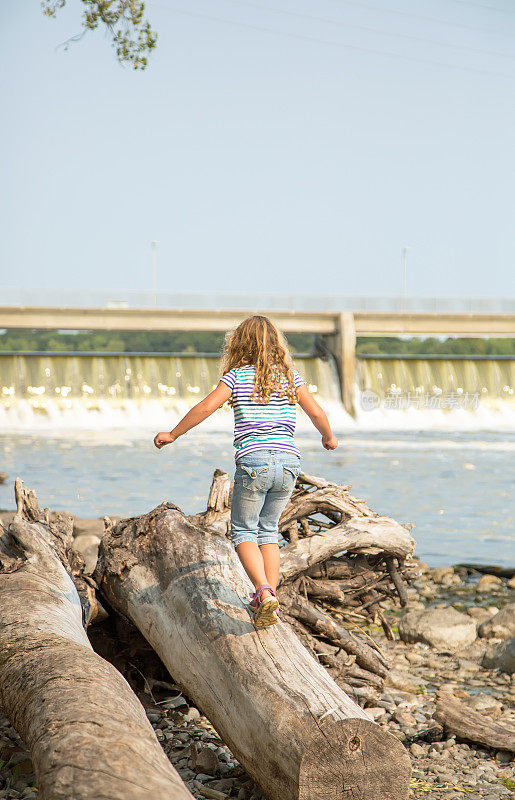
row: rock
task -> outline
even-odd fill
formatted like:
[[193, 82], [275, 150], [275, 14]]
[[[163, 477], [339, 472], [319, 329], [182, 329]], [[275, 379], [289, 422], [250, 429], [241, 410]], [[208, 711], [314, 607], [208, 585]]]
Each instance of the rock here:
[[435, 568], [431, 570], [431, 576], [435, 583], [441, 584], [443, 583], [443, 579], [454, 574], [454, 567], [450, 566], [445, 567]]
[[464, 700], [464, 704], [474, 710], [492, 715], [491, 712], [495, 712], [500, 714], [502, 705], [495, 697], [481, 692], [476, 695], [470, 695]]
[[9, 477], [7, 473], [1, 472], [0, 473], [0, 484], [3, 484], [7, 479]]
[[199, 711], [196, 707], [192, 706], [188, 710], [184, 715], [184, 719], [188, 721], [199, 719], [201, 715]]
[[425, 755], [425, 751], [423, 747], [417, 743], [413, 743], [410, 747], [410, 751], [415, 757], [419, 757]]
[[476, 587], [476, 590], [481, 593], [488, 593], [493, 590], [497, 589], [503, 586], [503, 580], [495, 575], [485, 574], [480, 578]]
[[421, 679], [416, 676], [412, 676], [392, 670], [390, 670], [385, 680], [385, 686], [391, 688], [410, 693], [415, 694], [423, 683], [422, 679]]
[[411, 727], [416, 725], [416, 720], [414, 716], [410, 713], [405, 711], [398, 710], [394, 712], [393, 716], [393, 720], [403, 727]]
[[412, 652], [407, 652], [405, 655], [406, 660], [411, 663], [414, 664], [422, 664], [424, 660], [424, 656], [418, 653]]
[[496, 755], [496, 761], [501, 764], [510, 764], [514, 757], [513, 754], [507, 751], [498, 751]]
[[510, 674], [515, 674], [515, 637], [513, 637], [495, 647], [487, 649], [482, 661], [482, 666], [491, 669], [498, 669], [503, 672]]
[[[73, 536], [76, 537], [84, 534], [97, 536], [101, 538], [104, 532], [104, 523], [103, 518], [82, 518], [72, 515], [73, 519]], [[113, 522], [117, 522], [119, 518], [108, 515]]]
[[381, 707], [369, 707], [365, 709], [366, 713], [370, 715], [374, 720], [376, 720], [382, 717], [386, 714], [386, 709]]
[[91, 574], [95, 568], [98, 556], [98, 550], [100, 542], [100, 537], [93, 534], [80, 534], [74, 538], [72, 545], [73, 549], [79, 552], [83, 557], [85, 561], [85, 574]]
[[476, 661], [461, 657], [457, 659], [458, 661], [460, 669], [464, 672], [477, 672], [479, 664]]
[[218, 768], [219, 764], [218, 758], [212, 749], [208, 747], [204, 747], [196, 754], [194, 767], [198, 772], [213, 775], [215, 774]]
[[491, 638], [506, 639], [515, 635], [515, 603], [506, 606], [493, 616], [481, 624], [478, 629], [478, 635], [483, 638]]
[[509, 590], [515, 590], [515, 576], [509, 580], [507, 585]]
[[462, 583], [462, 578], [458, 575], [452, 572], [453, 573], [447, 573], [442, 576], [438, 581], [435, 578], [435, 583], [437, 583], [444, 587], [452, 585], [457, 585]]
[[491, 612], [487, 609], [483, 607], [477, 606], [472, 606], [467, 609], [466, 613], [474, 619], [479, 625], [485, 621], [490, 619], [492, 616]]
[[193, 780], [193, 784], [205, 797], [210, 798], [214, 800], [223, 800], [229, 796], [225, 793], [221, 792], [204, 785], [202, 782], [197, 779]]
[[444, 651], [451, 652], [470, 644], [476, 639], [476, 623], [472, 618], [457, 611], [452, 606], [450, 607], [409, 612], [399, 621], [399, 633], [402, 640], [406, 642], [412, 642], [419, 641]]
[[220, 791], [225, 792], [230, 792], [234, 788], [235, 784], [235, 779], [231, 778], [226, 778], [210, 782], [210, 788]]

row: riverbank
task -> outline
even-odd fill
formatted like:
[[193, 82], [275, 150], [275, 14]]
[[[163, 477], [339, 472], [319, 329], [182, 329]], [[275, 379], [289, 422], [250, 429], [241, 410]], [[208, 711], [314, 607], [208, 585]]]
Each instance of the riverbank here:
[[[422, 575], [408, 589], [408, 605], [403, 610], [388, 602], [382, 603], [396, 638], [393, 642], [387, 640], [382, 629], [374, 628], [369, 631], [390, 661], [391, 667], [384, 690], [374, 704], [368, 703], [368, 711], [378, 724], [387, 728], [402, 740], [411, 755], [413, 773], [410, 797], [414, 800], [431, 797], [447, 800], [495, 800], [515, 797], [512, 754], [463, 741], [434, 720], [438, 690], [450, 692], [469, 709], [480, 712], [487, 719], [515, 729], [515, 676], [484, 666], [485, 659], [502, 641], [501, 637], [515, 622], [515, 612], [503, 628], [498, 626], [487, 636], [476, 636], [477, 630], [500, 610], [515, 603], [515, 580], [455, 567], [431, 569], [419, 561]], [[208, 721], [190, 701], [170, 683], [138, 694], [165, 752], [195, 797], [201, 798], [251, 800], [266, 800], [220, 739]], [[5, 718], [0, 717], [0, 759], [3, 763], [0, 781], [0, 798], [37, 798], [30, 754]], [[447, 630], [445, 646], [431, 646], [427, 643], [403, 641], [399, 635], [413, 635], [413, 623], [406, 624], [409, 615], [433, 611], [447, 613], [451, 608], [468, 620], [465, 637], [460, 626], [451, 625]], [[422, 621], [417, 635], [422, 638], [435, 637], [434, 619], [430, 627]]]

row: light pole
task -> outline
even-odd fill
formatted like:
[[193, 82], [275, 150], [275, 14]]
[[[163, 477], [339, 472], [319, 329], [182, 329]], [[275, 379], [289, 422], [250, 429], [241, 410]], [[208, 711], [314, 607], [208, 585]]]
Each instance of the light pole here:
[[152, 260], [152, 287], [153, 301], [154, 307], [157, 307], [157, 246], [158, 242], [154, 240], [151, 242]]
[[406, 311], [407, 297], [407, 254], [411, 247], [405, 245], [402, 249], [401, 261], [402, 267], [402, 311], [405, 312]]

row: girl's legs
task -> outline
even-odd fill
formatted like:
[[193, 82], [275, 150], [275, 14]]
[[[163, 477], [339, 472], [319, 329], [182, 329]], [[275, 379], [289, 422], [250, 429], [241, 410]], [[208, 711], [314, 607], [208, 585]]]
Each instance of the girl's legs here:
[[259, 515], [257, 540], [259, 549], [262, 555], [265, 575], [268, 582], [276, 591], [280, 567], [280, 551], [278, 543], [278, 522], [294, 488], [300, 467], [300, 459], [293, 458], [288, 454], [278, 453], [274, 465], [274, 482], [267, 493]]
[[266, 577], [266, 582], [270, 584], [275, 592], [277, 586], [280, 564], [280, 552], [278, 544], [274, 543], [267, 543], [259, 546], [264, 565], [264, 570]]
[[[270, 580], [268, 576], [269, 569], [267, 569], [263, 551], [254, 541], [245, 541], [237, 545], [235, 549], [241, 562], [255, 589], [266, 583], [272, 585], [275, 591], [277, 583], [279, 567], [277, 563], [277, 570], [275, 576], [275, 583]], [[263, 590], [262, 599], [271, 595], [270, 590]], [[275, 545], [263, 545], [262, 548], [273, 548]], [[279, 549], [276, 544], [277, 554], [277, 562], [279, 562]]]
[[[239, 558], [255, 589], [266, 582], [276, 590], [280, 565], [280, 552], [278, 544], [278, 520], [293, 490], [300, 467], [300, 459], [287, 453], [276, 452], [270, 450], [244, 456], [237, 465], [231, 507], [231, 538]], [[268, 590], [263, 590], [262, 600], [273, 594]]]

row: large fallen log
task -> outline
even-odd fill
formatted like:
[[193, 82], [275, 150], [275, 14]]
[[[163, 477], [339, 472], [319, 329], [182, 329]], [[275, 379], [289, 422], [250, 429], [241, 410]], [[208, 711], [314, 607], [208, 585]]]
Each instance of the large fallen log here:
[[[151, 644], [177, 683], [208, 718], [249, 774], [260, 784], [268, 800], [340, 800], [351, 797], [364, 800], [383, 800], [407, 797], [410, 773], [409, 757], [399, 741], [369, 719], [368, 715], [337, 686], [323, 666], [313, 658], [285, 621], [267, 629], [255, 630], [248, 609], [248, 592], [252, 587], [233, 549], [216, 524], [195, 525], [174, 505], [166, 502], [148, 514], [121, 522], [108, 530], [101, 541], [98, 564], [93, 576], [112, 607], [132, 621]], [[228, 495], [217, 492], [224, 505]]]
[[515, 727], [504, 725], [470, 708], [455, 698], [450, 692], [439, 690], [437, 694], [436, 710], [433, 716], [435, 720], [444, 725], [447, 730], [461, 739], [495, 749], [515, 752]]
[[[355, 643], [369, 663], [377, 663], [376, 647], [369, 637], [361, 635], [357, 625], [381, 624], [388, 639], [394, 639], [392, 627], [381, 607], [382, 600], [399, 600], [401, 605], [406, 605], [407, 595], [405, 584], [418, 575], [411, 558], [415, 543], [409, 532], [409, 528], [388, 517], [380, 516], [370, 509], [365, 502], [350, 495], [348, 486], [340, 486], [325, 479], [300, 472], [294, 491], [280, 519], [279, 528], [287, 543], [281, 547], [281, 558], [278, 595], [297, 631], [299, 624], [309, 628], [316, 637], [323, 636], [326, 643], [337, 643], [350, 654], [355, 654]], [[231, 492], [231, 480], [228, 474], [216, 469], [205, 512], [188, 517], [193, 524], [221, 536], [229, 536]], [[343, 664], [338, 673], [341, 684], [364, 687], [364, 677]], [[315, 656], [320, 656], [309, 635], [302, 640]], [[370, 677], [370, 687], [380, 688], [375, 677]], [[340, 623], [350, 624], [353, 630], [349, 635]], [[371, 670], [383, 679], [387, 670]], [[305, 595], [305, 604], [297, 602], [299, 595]], [[334, 623], [339, 623], [339, 634], [335, 637]]]
[[[34, 493], [24, 491], [19, 479], [16, 483], [17, 515], [7, 531], [0, 529], [0, 705], [31, 751], [40, 798], [47, 800], [184, 800], [192, 797], [163, 752], [141, 705], [125, 680], [112, 665], [93, 652], [83, 627], [83, 618], [91, 617], [93, 598], [80, 581], [76, 555], [71, 551], [72, 525], [70, 516], [58, 515], [49, 524], [48, 513], [41, 512]], [[71, 576], [74, 572], [83, 597], [82, 604]]]

